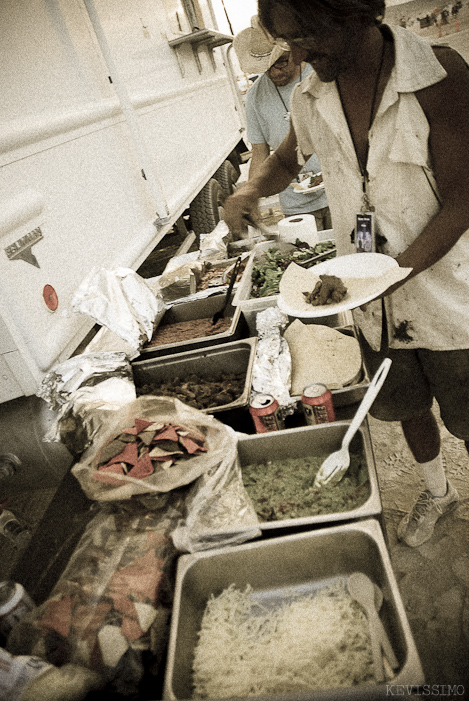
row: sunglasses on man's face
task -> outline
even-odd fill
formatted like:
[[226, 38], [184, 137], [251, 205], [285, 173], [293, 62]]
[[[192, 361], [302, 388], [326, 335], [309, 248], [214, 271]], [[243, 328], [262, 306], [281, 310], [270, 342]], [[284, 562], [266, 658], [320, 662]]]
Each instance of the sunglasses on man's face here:
[[289, 58], [283, 58], [285, 59], [280, 59], [274, 63], [271, 67], [271, 69], [274, 68], [278, 70], [281, 70], [287, 67], [289, 63]]
[[295, 37], [291, 38], [281, 37], [274, 38], [274, 43], [285, 51], [295, 48], [303, 49], [307, 50], [314, 49], [318, 41], [332, 37], [343, 29], [343, 24], [337, 21], [330, 19], [317, 21], [315, 28], [310, 30], [306, 36]]

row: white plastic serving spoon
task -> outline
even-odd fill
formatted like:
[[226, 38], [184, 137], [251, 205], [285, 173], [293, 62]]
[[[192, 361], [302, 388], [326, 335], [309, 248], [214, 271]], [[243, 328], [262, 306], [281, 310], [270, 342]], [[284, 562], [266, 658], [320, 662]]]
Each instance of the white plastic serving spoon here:
[[348, 468], [350, 463], [350, 459], [349, 446], [352, 439], [359, 428], [380, 390], [385, 380], [392, 362], [388, 357], [382, 363], [372, 380], [352, 421], [343, 439], [341, 447], [338, 451], [331, 453], [322, 464], [315, 478], [314, 487], [320, 487], [323, 485], [336, 483], [340, 481]]
[[[369, 628], [375, 679], [377, 683], [385, 681], [385, 673], [383, 661], [383, 651], [392, 669], [398, 668], [398, 662], [391, 645], [378, 613], [381, 604], [377, 599], [376, 585], [362, 572], [354, 572], [348, 578], [347, 586], [350, 594], [365, 610], [367, 616]], [[381, 593], [381, 603], [382, 601], [382, 591]]]

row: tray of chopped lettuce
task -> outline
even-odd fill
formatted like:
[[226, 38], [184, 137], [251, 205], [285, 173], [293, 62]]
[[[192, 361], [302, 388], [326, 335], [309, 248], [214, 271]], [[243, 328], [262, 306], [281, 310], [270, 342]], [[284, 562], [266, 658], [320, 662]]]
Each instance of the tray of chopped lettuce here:
[[259, 311], [276, 302], [279, 292], [279, 284], [283, 274], [291, 262], [307, 267], [313, 266], [317, 263], [336, 256], [335, 242], [332, 236], [332, 229], [319, 233], [330, 237], [320, 241], [315, 245], [311, 247], [298, 239], [293, 243], [267, 241], [256, 245], [252, 252], [232, 303], [243, 311]]

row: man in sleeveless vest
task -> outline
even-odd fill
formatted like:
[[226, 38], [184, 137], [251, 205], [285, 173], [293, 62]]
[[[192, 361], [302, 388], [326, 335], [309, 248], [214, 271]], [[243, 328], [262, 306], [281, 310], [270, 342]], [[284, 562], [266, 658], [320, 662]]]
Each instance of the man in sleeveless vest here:
[[444, 425], [469, 448], [469, 168], [469, 68], [460, 55], [448, 47], [432, 46], [406, 28], [383, 25], [384, 1], [374, 0], [259, 0], [259, 19], [279, 45], [289, 46], [295, 62], [307, 61], [314, 72], [294, 90], [291, 101], [291, 126], [288, 136], [263, 165], [262, 171], [226, 202], [225, 218], [232, 231], [239, 230], [244, 214], [256, 215], [258, 198], [275, 194], [295, 175], [312, 152], [318, 154], [327, 191], [338, 255], [356, 253], [354, 234], [358, 212], [371, 212], [376, 224], [377, 251], [393, 257], [401, 267], [413, 269], [407, 278], [388, 289], [381, 298], [353, 312], [369, 373], [373, 374], [386, 354], [393, 360], [389, 375], [370, 413], [380, 420], [399, 421], [409, 447], [422, 472], [426, 487], [398, 526], [398, 537], [410, 546], [419, 546], [431, 537], [437, 520], [458, 503], [457, 489], [447, 480], [442, 460], [439, 427], [431, 408], [436, 400]]

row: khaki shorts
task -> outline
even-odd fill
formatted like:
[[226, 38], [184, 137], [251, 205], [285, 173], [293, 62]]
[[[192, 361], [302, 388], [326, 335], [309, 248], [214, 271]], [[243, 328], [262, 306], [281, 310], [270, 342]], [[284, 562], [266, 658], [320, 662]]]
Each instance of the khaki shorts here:
[[431, 409], [434, 398], [438, 402], [442, 419], [449, 432], [463, 441], [469, 441], [469, 349], [450, 351], [433, 351], [426, 349], [392, 349], [377, 352], [372, 350], [362, 335], [360, 341], [368, 374], [372, 377], [385, 357], [390, 357], [393, 362], [383, 386], [369, 411], [374, 418], [385, 421], [403, 421], [422, 415]]
[[332, 222], [329, 207], [325, 207], [311, 212], [315, 217], [317, 229], [319, 231], [327, 230], [332, 228]]

